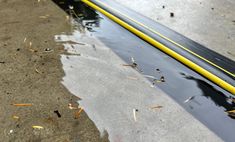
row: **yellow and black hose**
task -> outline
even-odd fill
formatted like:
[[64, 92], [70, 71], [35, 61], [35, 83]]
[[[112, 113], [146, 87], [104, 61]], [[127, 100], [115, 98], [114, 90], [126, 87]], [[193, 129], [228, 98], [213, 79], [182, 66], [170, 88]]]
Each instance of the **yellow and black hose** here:
[[87, 5], [103, 14], [126, 29], [134, 34], [152, 45], [158, 49], [162, 51], [190, 68], [208, 79], [222, 88], [227, 91], [234, 95], [235, 95], [235, 87], [234, 74], [226, 70], [212, 62], [211, 63], [196, 56], [192, 54], [189, 54], [188, 51], [182, 50], [182, 48], [178, 48], [176, 44], [163, 37], [160, 36], [153, 32], [152, 31], [141, 24], [130, 19], [124, 15], [120, 14], [120, 12], [118, 13], [112, 9], [95, 0], [80, 0], [83, 2]]

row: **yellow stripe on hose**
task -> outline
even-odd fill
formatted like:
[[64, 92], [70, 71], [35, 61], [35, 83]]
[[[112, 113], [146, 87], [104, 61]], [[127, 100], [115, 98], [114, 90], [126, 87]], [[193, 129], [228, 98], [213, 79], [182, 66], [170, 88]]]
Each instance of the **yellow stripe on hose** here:
[[198, 65], [191, 61], [179, 54], [170, 49], [165, 46], [147, 35], [131, 26], [120, 19], [109, 13], [96, 5], [88, 0], [80, 0], [83, 2], [94, 9], [100, 12], [106, 16], [111, 19], [125, 28], [143, 39], [162, 51], [176, 59], [192, 69], [197, 72], [204, 76], [222, 88], [235, 95], [235, 87], [206, 70]]

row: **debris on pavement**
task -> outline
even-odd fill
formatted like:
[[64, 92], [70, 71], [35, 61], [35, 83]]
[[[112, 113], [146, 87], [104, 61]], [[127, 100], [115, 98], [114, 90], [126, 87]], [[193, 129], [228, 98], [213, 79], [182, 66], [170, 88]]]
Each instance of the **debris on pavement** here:
[[13, 130], [11, 130], [10, 129], [9, 134], [12, 134], [13, 132]]
[[5, 61], [0, 61], [1, 64], [5, 64]]
[[30, 40], [29, 45], [30, 49], [32, 46], [32, 42]]
[[39, 74], [43, 74], [38, 70], [35, 66], [35, 72]]
[[136, 112], [138, 112], [138, 109], [133, 109], [133, 113], [134, 121], [137, 122]]
[[[152, 85], [156, 85], [154, 84], [157, 83], [165, 82], [165, 77], [163, 76], [160, 77], [160, 79], [157, 79], [156, 77], [149, 75], [142, 75], [147, 78], [153, 79]], [[150, 86], [153, 87], [155, 86]]]
[[153, 77], [155, 76], [146, 75], [142, 75], [145, 77], [157, 80], [157, 78]]
[[158, 83], [166, 82], [165, 81], [165, 77], [164, 76], [160, 76], [162, 77], [158, 80], [156, 79], [152, 80], [154, 81], [153, 84]]
[[21, 117], [15, 115], [11, 117], [14, 119], [18, 119], [17, 120]]
[[156, 70], [157, 72], [161, 72], [160, 69], [157, 68]]
[[192, 96], [190, 97], [183, 102], [186, 103], [187, 103], [195, 98], [195, 96]]
[[162, 8], [164, 9], [165, 7], [163, 4]]
[[160, 80], [161, 82], [165, 82], [165, 77], [163, 76], [161, 76]]
[[60, 119], [61, 115], [60, 112], [57, 110], [55, 110], [54, 112]]
[[162, 106], [159, 105], [155, 106], [151, 106], [150, 109], [160, 109], [164, 107]]
[[24, 103], [20, 104], [11, 104], [14, 106], [32, 106], [34, 104], [28, 103]]
[[174, 13], [172, 12], [170, 12], [170, 17], [174, 17]]
[[49, 48], [44, 49], [45, 52], [52, 52], [53, 50]]
[[123, 64], [123, 66], [129, 66], [133, 68], [136, 68], [137, 67], [137, 63], [136, 63], [134, 58], [132, 56], [131, 59], [132, 64]]
[[230, 117], [234, 117], [235, 119], [235, 110], [229, 110], [231, 111], [227, 111], [227, 113]]
[[70, 102], [68, 105], [69, 109], [73, 110], [78, 109], [80, 108], [78, 107], [73, 106]]
[[65, 16], [67, 22], [68, 21], [70, 20], [70, 16], [66, 15], [68, 16]]
[[138, 78], [136, 77], [129, 76], [126, 78], [133, 80], [138, 80]]
[[46, 14], [48, 15], [40, 16], [39, 17], [39, 18], [44, 19], [46, 19], [50, 17], [50, 15]]
[[81, 113], [82, 113], [83, 109], [81, 106], [80, 110], [75, 112], [74, 117], [76, 119], [78, 119], [79, 118]]
[[37, 129], [41, 130], [39, 129], [45, 129], [41, 126], [35, 125], [33, 126], [32, 127], [32, 128]]
[[27, 39], [26, 36], [23, 41], [25, 43]]
[[133, 68], [136, 68], [138, 66], [135, 64], [121, 64], [124, 66], [129, 66]]

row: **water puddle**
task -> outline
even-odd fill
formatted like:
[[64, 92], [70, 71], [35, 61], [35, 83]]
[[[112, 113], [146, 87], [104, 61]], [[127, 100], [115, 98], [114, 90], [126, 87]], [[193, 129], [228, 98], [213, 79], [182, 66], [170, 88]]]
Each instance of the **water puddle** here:
[[[55, 40], [64, 44], [65, 48], [69, 54], [67, 55], [61, 55], [61, 60], [65, 74], [62, 82], [71, 92], [82, 99], [79, 103], [87, 113], [90, 118], [94, 121], [100, 132], [108, 132], [110, 141], [153, 141], [167, 133], [166, 127], [175, 127], [175, 131], [180, 126], [170, 126], [164, 120], [174, 108], [167, 108], [172, 105], [164, 99], [160, 101], [158, 96], [164, 96], [160, 89], [167, 94], [205, 125], [219, 136], [226, 141], [232, 141], [235, 136], [229, 133], [235, 131], [235, 125], [233, 115], [225, 112], [234, 109], [234, 101], [230, 94], [221, 89], [176, 61], [124, 29], [103, 16], [78, 2], [74, 2], [66, 1], [65, 3], [56, 3], [70, 15], [73, 16], [71, 34], [63, 34], [55, 36]], [[161, 111], [161, 101], [167, 104], [165, 111]], [[154, 104], [160, 109], [156, 112], [150, 109]], [[141, 79], [140, 73], [147, 78], [145, 80]], [[183, 118], [180, 115], [176, 115], [178, 119]], [[133, 94], [132, 90], [136, 90], [137, 94]], [[73, 6], [69, 10], [69, 5]], [[129, 68], [135, 68], [131, 71]]]

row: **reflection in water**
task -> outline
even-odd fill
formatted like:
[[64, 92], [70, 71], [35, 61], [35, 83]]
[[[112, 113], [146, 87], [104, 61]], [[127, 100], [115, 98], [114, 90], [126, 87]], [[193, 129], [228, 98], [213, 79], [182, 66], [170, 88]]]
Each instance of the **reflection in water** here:
[[78, 21], [78, 23], [80, 23], [82, 27], [87, 29], [88, 31], [93, 32], [94, 32], [93, 28], [95, 27], [99, 27], [100, 25], [100, 19], [101, 19], [99, 15], [93, 10], [85, 5], [83, 3], [79, 1], [69, 0], [53, 0], [59, 7], [65, 11], [74, 18], [74, 20]]
[[[232, 99], [232, 98], [225, 95], [221, 92], [217, 90], [212, 86], [206, 82], [202, 80], [201, 80], [189, 75], [186, 75], [185, 73], [181, 73], [179, 74], [183, 75], [186, 79], [195, 81], [196, 82], [198, 86], [202, 91], [203, 96], [213, 101], [215, 104], [217, 106], [225, 108], [226, 113], [228, 111], [229, 111], [233, 110], [235, 106], [235, 103], [233, 101], [231, 102], [228, 101]], [[234, 119], [234, 117], [230, 115], [229, 116]]]

